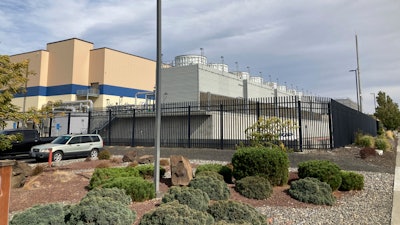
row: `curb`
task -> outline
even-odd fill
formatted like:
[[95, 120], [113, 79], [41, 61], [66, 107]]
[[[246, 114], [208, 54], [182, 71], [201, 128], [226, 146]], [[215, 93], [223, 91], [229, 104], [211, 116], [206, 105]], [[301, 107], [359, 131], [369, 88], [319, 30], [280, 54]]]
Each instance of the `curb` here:
[[400, 146], [398, 143], [397, 148], [396, 160], [395, 175], [394, 179], [393, 196], [393, 203], [391, 221], [391, 225], [399, 225], [400, 223], [400, 176]]

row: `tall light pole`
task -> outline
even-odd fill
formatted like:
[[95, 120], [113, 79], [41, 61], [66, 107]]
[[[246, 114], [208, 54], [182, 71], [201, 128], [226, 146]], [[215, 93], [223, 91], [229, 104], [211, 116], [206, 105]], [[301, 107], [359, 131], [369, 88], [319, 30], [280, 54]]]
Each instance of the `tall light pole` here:
[[156, 73], [156, 107], [155, 130], [155, 147], [156, 155], [154, 163], [154, 175], [155, 191], [157, 196], [159, 193], [160, 169], [160, 163], [159, 165], [160, 157], [160, 145], [161, 123], [161, 83], [160, 79], [162, 62], [161, 63], [162, 58], [161, 54], [161, 0], [157, 0], [157, 39], [157, 50]]
[[357, 106], [357, 110], [360, 111], [360, 105], [359, 101], [360, 101], [359, 89], [359, 85], [358, 78], [357, 69], [353, 70], [349, 70], [349, 72], [355, 72], [356, 86], [356, 90]]
[[355, 35], [356, 47], [356, 52], [357, 64], [356, 73], [357, 71], [358, 85], [359, 101], [360, 101], [359, 104], [359, 111], [362, 112], [362, 94], [361, 87], [360, 70], [359, 62], [358, 47], [358, 41], [357, 34]]

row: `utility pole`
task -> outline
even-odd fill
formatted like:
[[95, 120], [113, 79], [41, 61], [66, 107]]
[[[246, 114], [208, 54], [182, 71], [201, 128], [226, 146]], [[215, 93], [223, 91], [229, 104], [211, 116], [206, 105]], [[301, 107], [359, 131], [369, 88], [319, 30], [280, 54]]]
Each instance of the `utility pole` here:
[[357, 67], [356, 71], [357, 69], [358, 86], [359, 102], [359, 111], [362, 112], [362, 92], [361, 87], [360, 70], [359, 62], [358, 47], [358, 41], [357, 34], [355, 35], [356, 47], [356, 51], [357, 63]]
[[154, 163], [154, 177], [155, 189], [156, 195], [159, 195], [160, 167], [160, 163], [159, 165], [160, 157], [160, 146], [161, 124], [161, 83], [160, 79], [162, 62], [160, 61], [162, 60], [161, 51], [161, 0], [157, 0], [157, 51], [156, 74], [156, 107], [155, 130], [155, 145], [156, 155]]

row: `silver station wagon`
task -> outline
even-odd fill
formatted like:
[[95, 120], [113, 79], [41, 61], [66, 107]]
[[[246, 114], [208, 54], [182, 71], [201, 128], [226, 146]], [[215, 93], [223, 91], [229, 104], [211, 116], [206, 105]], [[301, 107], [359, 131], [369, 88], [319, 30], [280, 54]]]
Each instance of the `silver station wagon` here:
[[30, 151], [30, 156], [38, 161], [43, 160], [47, 160], [49, 156], [50, 150], [52, 153], [52, 161], [60, 161], [64, 158], [71, 157], [78, 157], [80, 156], [85, 157], [89, 156], [93, 158], [98, 156], [99, 151], [103, 149], [103, 141], [100, 135], [96, 134], [66, 134], [58, 137], [50, 143], [46, 144], [33, 146]]

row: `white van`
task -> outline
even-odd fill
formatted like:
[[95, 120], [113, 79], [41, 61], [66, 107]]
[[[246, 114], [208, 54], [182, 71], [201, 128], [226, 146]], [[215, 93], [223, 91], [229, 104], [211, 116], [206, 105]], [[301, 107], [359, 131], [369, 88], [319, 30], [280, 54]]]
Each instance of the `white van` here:
[[81, 156], [85, 157], [89, 156], [93, 158], [98, 156], [99, 151], [103, 149], [103, 141], [100, 135], [96, 134], [66, 134], [58, 137], [50, 143], [46, 144], [33, 146], [30, 151], [30, 156], [38, 161], [43, 159], [47, 159], [51, 150], [53, 161], [60, 161], [64, 158], [69, 157], [76, 157]]

